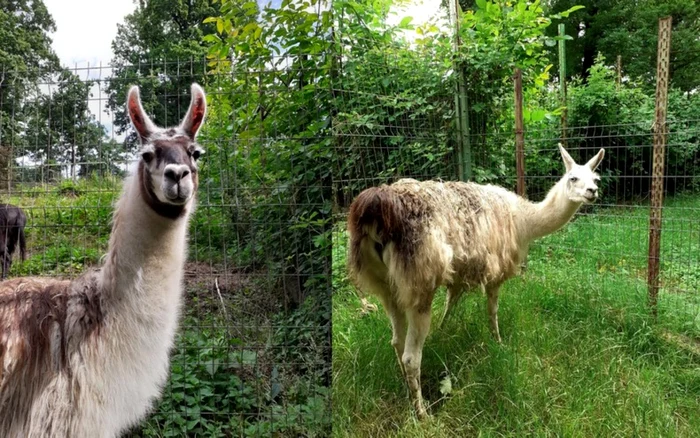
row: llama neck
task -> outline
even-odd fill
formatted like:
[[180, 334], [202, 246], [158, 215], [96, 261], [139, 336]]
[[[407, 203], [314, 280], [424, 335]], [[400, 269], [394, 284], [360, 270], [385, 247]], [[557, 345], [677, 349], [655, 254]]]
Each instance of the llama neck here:
[[562, 179], [550, 190], [544, 200], [538, 203], [526, 203], [525, 213], [522, 217], [520, 230], [525, 237], [525, 241], [529, 243], [534, 240], [555, 232], [567, 224], [580, 207], [581, 203], [571, 201], [566, 194], [565, 181]]
[[143, 299], [146, 293], [178, 294], [186, 255], [186, 237], [188, 217], [195, 201], [190, 201], [182, 215], [174, 220], [158, 214], [149, 206], [140, 186], [140, 180], [138, 174], [127, 179], [120, 199], [117, 204], [108, 251], [101, 275], [105, 293], [105, 299], [124, 300], [129, 301]]

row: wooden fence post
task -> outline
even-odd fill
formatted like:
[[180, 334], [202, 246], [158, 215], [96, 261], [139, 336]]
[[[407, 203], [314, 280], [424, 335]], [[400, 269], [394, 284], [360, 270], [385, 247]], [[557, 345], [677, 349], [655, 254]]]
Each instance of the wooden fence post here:
[[662, 225], [663, 190], [665, 147], [668, 130], [666, 123], [670, 53], [672, 16], [659, 19], [656, 93], [653, 151], [651, 198], [649, 233], [648, 266], [648, 285], [649, 301], [653, 315], [657, 316], [657, 308], [659, 285], [660, 259], [660, 245]]

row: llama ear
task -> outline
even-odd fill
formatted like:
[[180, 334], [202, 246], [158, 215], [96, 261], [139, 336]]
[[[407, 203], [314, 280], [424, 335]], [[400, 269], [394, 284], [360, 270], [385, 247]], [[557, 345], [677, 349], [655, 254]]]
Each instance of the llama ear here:
[[590, 160], [585, 164], [593, 171], [595, 171], [597, 167], [598, 167], [602, 160], [605, 152], [603, 148], [601, 148], [599, 152]]
[[569, 172], [575, 166], [575, 162], [565, 149], [563, 147], [561, 143], [558, 144], [560, 151], [561, 155], [565, 165], [566, 171]]
[[204, 121], [206, 113], [206, 97], [202, 88], [197, 84], [193, 82], [191, 89], [191, 102], [188, 110], [183, 120], [180, 125], [180, 127], [191, 140], [195, 138]]
[[151, 119], [146, 114], [142, 106], [140, 99], [140, 94], [138, 86], [132, 86], [128, 92], [127, 103], [127, 108], [131, 122], [139, 135], [141, 141], [145, 141], [157, 130]]

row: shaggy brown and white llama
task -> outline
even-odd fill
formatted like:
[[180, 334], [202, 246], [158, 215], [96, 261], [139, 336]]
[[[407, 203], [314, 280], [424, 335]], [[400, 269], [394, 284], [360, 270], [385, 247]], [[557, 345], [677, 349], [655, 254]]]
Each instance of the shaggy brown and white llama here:
[[20, 278], [0, 283], [0, 437], [116, 437], [143, 418], [160, 392], [168, 374], [169, 354], [176, 330], [181, 303], [188, 220], [194, 208], [198, 179], [196, 161], [202, 151], [194, 140], [205, 118], [206, 104], [204, 91], [193, 83], [191, 105], [179, 127], [164, 129], [156, 127], [144, 112], [137, 87], [131, 87], [127, 100], [128, 113], [142, 143], [137, 168], [125, 182], [122, 194], [116, 205], [108, 251], [101, 269], [89, 271], [73, 281], [44, 278]]
[[531, 242], [563, 227], [583, 204], [597, 200], [599, 178], [595, 171], [604, 156], [604, 149], [584, 165], [577, 165], [564, 148], [559, 146], [567, 172], [553, 187], [542, 202], [532, 203], [500, 187], [473, 183], [400, 180], [393, 184], [370, 188], [362, 192], [352, 203], [348, 220], [350, 244], [348, 266], [350, 277], [360, 290], [378, 296], [391, 322], [393, 334], [392, 342], [418, 418], [427, 416], [421, 393], [420, 372], [423, 344], [430, 330], [432, 301], [438, 285], [447, 285], [447, 298], [443, 322], [465, 290], [478, 287], [486, 292], [491, 329], [496, 340], [500, 342], [497, 315], [499, 289], [504, 281], [518, 274]]

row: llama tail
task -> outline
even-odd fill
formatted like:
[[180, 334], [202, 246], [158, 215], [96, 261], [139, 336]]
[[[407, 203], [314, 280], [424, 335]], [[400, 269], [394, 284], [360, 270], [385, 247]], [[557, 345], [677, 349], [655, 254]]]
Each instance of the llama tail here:
[[19, 229], [19, 240], [21, 261], [25, 261], [26, 257], [26, 241], [24, 229], [25, 228], [21, 227]]
[[388, 187], [374, 187], [364, 190], [351, 204], [348, 220], [348, 230], [350, 238], [350, 249], [348, 263], [350, 268], [356, 272], [360, 271], [363, 255], [362, 251], [363, 241], [369, 239], [373, 244], [380, 261], [381, 259], [381, 251], [386, 244], [392, 241], [400, 242], [404, 233], [403, 209], [403, 205], [395, 192]]

